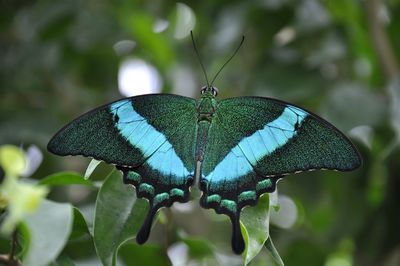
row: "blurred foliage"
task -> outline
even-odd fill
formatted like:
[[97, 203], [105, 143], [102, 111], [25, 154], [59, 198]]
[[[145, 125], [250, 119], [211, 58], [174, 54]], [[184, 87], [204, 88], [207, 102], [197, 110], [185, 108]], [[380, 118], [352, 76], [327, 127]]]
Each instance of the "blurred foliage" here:
[[[269, 96], [292, 102], [324, 117], [352, 138], [363, 157], [363, 167], [352, 173], [315, 172], [289, 176], [279, 183], [279, 193], [289, 196], [297, 206], [297, 221], [291, 228], [285, 229], [273, 224], [269, 228], [274, 244], [269, 239], [266, 244], [272, 252], [275, 246], [286, 265], [400, 265], [400, 205], [400, 81], [398, 64], [400, 53], [400, 0], [307, 0], [191, 1], [100, 1], [0, 0], [0, 144], [13, 144], [25, 148], [34, 143], [44, 154], [44, 161], [32, 176], [23, 178], [32, 184], [47, 176], [41, 183], [51, 189], [48, 198], [39, 209], [20, 224], [17, 237], [18, 243], [16, 255], [28, 265], [48, 264], [55, 265], [93, 265], [113, 261], [120, 265], [175, 265], [193, 263], [200, 265], [242, 265], [242, 257], [232, 255], [230, 248], [230, 230], [228, 219], [199, 208], [196, 201], [183, 206], [176, 204], [169, 210], [161, 212], [159, 222], [155, 224], [149, 244], [138, 246], [130, 239], [140, 222], [141, 207], [131, 188], [123, 186], [119, 176], [107, 179], [112, 167], [101, 164], [95, 169], [90, 180], [82, 178], [89, 160], [81, 157], [59, 158], [44, 151], [48, 140], [62, 126], [87, 110], [119, 98], [118, 83], [120, 67], [126, 59], [137, 58], [155, 66], [163, 82], [163, 91], [198, 98], [200, 88], [205, 82], [188, 35], [189, 30], [193, 28], [201, 56], [210, 77], [218, 70], [238, 44], [242, 35], [246, 37], [243, 47], [214, 83], [220, 90], [219, 99], [247, 95]], [[263, 248], [250, 265], [274, 264], [275, 255]], [[96, 238], [95, 231], [102, 230], [111, 235], [116, 226], [124, 228], [116, 239]], [[9, 254], [10, 236], [0, 236], [0, 254]], [[131, 84], [135, 89], [141, 84]], [[285, 215], [278, 212], [270, 215]]]

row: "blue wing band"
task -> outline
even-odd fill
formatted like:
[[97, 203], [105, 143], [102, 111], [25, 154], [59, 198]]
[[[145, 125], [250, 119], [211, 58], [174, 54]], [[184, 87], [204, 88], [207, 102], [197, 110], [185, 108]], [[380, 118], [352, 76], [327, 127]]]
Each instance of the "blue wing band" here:
[[283, 112], [279, 117], [265, 125], [262, 129], [256, 131], [251, 135], [242, 139], [210, 173], [205, 178], [206, 180], [214, 182], [222, 182], [226, 180], [232, 181], [251, 172], [256, 164], [266, 156], [270, 155], [276, 150], [284, 145], [297, 134], [297, 128], [300, 127], [305, 118], [307, 117], [308, 113], [293, 106], [287, 105]]
[[[124, 174], [124, 182], [132, 185], [136, 187], [137, 197], [149, 199], [150, 209], [144, 222], [136, 237], [137, 242], [141, 244], [148, 240], [153, 219], [158, 209], [164, 206], [170, 207], [175, 202], [187, 202], [189, 198], [189, 188], [192, 184], [194, 171], [190, 172], [185, 165], [168, 139], [165, 134], [156, 129], [146, 117], [135, 110], [134, 103], [128, 99], [112, 103], [110, 107], [110, 112], [115, 122], [115, 126], [121, 136], [131, 145], [141, 152], [143, 160], [139, 165], [134, 167], [124, 166], [117, 166]], [[171, 133], [170, 131], [170, 136], [176, 133], [181, 126]]]
[[134, 109], [130, 100], [122, 100], [111, 105], [110, 110], [113, 115], [116, 122], [116, 126], [122, 136], [132, 145], [137, 148], [142, 152], [147, 164], [153, 169], [158, 171], [165, 176], [173, 176], [182, 179], [194, 174], [188, 171], [183, 162], [174, 149], [171, 144], [162, 133], [158, 131], [142, 116], [137, 112]]

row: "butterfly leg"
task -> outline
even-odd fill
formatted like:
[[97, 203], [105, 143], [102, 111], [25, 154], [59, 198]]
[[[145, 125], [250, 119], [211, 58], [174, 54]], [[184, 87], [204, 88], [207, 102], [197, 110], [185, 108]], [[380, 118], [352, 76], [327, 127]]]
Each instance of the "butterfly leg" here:
[[189, 188], [193, 182], [193, 178], [189, 177], [181, 180], [175, 180], [161, 176], [145, 167], [142, 166], [134, 169], [130, 169], [119, 167], [117, 168], [123, 171], [123, 180], [125, 184], [133, 185], [136, 189], [137, 198], [144, 198], [148, 200], [150, 208], [143, 224], [136, 236], [136, 240], [138, 244], [142, 244], [147, 241], [150, 233], [153, 220], [158, 210], [163, 207], [170, 207], [175, 202], [187, 202], [189, 199]]

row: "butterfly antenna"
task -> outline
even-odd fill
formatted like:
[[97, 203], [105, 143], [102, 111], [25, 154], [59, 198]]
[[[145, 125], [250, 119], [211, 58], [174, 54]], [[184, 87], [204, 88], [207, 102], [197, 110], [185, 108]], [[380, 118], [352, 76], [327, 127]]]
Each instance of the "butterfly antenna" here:
[[222, 66], [219, 70], [214, 77], [211, 82], [211, 86], [212, 86], [217, 77], [226, 65], [231, 61], [238, 51], [242, 45], [244, 41], [245, 37], [243, 36], [242, 35], [242, 39], [240, 43], [232, 55]]
[[194, 37], [192, 31], [190, 31], [192, 41], [194, 49], [196, 53], [197, 57], [202, 69], [204, 75], [207, 83], [207, 86], [210, 87], [210, 83], [209, 83], [208, 79], [204, 66], [202, 62], [198, 51], [195, 43]]

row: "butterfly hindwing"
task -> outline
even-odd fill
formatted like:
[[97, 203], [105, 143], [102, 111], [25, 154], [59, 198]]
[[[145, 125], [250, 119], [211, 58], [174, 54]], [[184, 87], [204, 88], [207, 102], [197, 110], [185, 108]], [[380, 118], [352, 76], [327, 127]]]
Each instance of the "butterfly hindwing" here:
[[232, 247], [238, 254], [243, 250], [244, 244], [240, 231], [239, 218], [241, 209], [247, 205], [255, 205], [260, 195], [266, 192], [271, 192], [275, 190], [277, 181], [280, 177], [289, 173], [314, 169], [332, 169], [346, 171], [358, 167], [360, 163], [360, 157], [351, 142], [341, 133], [326, 121], [309, 112], [289, 104], [273, 99], [257, 97], [244, 97], [223, 100], [219, 103], [210, 126], [201, 175], [200, 186], [203, 192], [201, 203], [202, 207], [215, 209], [217, 213], [227, 214], [231, 219], [233, 226]]
[[174, 201], [184, 202], [188, 200], [189, 187], [193, 183], [196, 124], [197, 120], [196, 101], [186, 97], [164, 94], [138, 96], [125, 99], [103, 106], [80, 117], [68, 125], [54, 136], [47, 147], [51, 152], [61, 155], [81, 155], [88, 156], [114, 164], [123, 171], [124, 182], [135, 186], [138, 197], [148, 198], [150, 205], [150, 209], [144, 224], [137, 236], [137, 241], [142, 243], [147, 240], [153, 218], [159, 208], [165, 206], [170, 206]]

